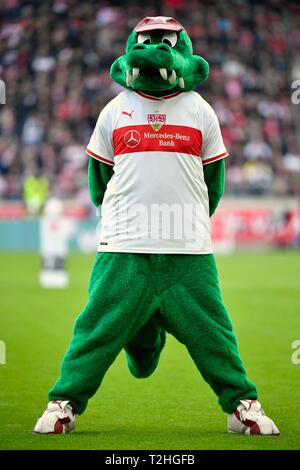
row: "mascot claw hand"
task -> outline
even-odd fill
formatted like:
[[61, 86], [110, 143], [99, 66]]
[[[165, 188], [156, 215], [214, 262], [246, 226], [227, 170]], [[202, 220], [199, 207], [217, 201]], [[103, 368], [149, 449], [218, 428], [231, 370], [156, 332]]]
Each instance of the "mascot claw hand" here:
[[[274, 422], [265, 415], [257, 398], [257, 387], [248, 377], [239, 353], [236, 338], [228, 312], [222, 300], [210, 234], [210, 217], [215, 211], [224, 191], [225, 171], [224, 159], [229, 155], [223, 141], [217, 116], [212, 108], [194, 89], [208, 78], [209, 64], [201, 57], [193, 54], [192, 43], [182, 25], [171, 17], [146, 17], [138, 24], [128, 38], [126, 52], [112, 64], [110, 73], [113, 80], [125, 88], [101, 112], [86, 151], [90, 158], [88, 175], [91, 198], [96, 207], [102, 206], [102, 224], [97, 256], [90, 281], [88, 302], [75, 322], [74, 336], [62, 362], [61, 375], [48, 394], [50, 403], [34, 428], [35, 433], [68, 433], [75, 429], [75, 413], [80, 415], [85, 411], [89, 399], [97, 392], [109, 366], [121, 351], [125, 351], [129, 372], [138, 379], [149, 377], [156, 369], [165, 344], [167, 331], [185, 345], [197, 368], [216, 394], [222, 410], [228, 414], [228, 432], [249, 435], [272, 435], [280, 434]], [[180, 220], [174, 229], [183, 229], [180, 236], [160, 237], [159, 223], [154, 221], [150, 226], [139, 220], [137, 206], [151, 211], [155, 207], [180, 207]], [[194, 213], [183, 211], [186, 206], [193, 209]], [[138, 234], [137, 227], [143, 227]]]

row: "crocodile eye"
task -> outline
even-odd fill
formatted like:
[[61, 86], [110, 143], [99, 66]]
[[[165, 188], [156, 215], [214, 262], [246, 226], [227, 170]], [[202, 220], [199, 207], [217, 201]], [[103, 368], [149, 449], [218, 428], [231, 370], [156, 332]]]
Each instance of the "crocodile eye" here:
[[151, 44], [151, 38], [150, 34], [146, 33], [139, 33], [137, 39], [137, 43], [150, 44]]
[[162, 42], [170, 46], [170, 47], [174, 47], [176, 45], [177, 41], [177, 36], [176, 32], [167, 32], [163, 34]]

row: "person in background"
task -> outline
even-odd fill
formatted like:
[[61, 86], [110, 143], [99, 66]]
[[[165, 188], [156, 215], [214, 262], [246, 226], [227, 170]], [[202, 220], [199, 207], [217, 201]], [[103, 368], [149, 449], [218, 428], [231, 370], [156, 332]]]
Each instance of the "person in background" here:
[[68, 251], [68, 247], [70, 236], [73, 232], [75, 223], [64, 215], [64, 208], [62, 202], [58, 199], [54, 198], [50, 198], [46, 203], [40, 223], [40, 251], [42, 266], [39, 277], [40, 285], [45, 288], [63, 288], [68, 287], [69, 279], [65, 264]]
[[27, 210], [29, 216], [36, 216], [40, 214], [48, 196], [48, 185], [49, 187], [48, 179], [44, 176], [35, 175], [31, 175], [26, 178], [24, 182], [23, 193], [23, 197]]

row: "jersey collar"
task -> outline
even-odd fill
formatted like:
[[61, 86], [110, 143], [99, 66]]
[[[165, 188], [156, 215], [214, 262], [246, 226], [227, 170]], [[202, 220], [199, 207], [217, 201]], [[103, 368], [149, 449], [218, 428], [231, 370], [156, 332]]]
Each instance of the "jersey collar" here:
[[151, 100], [160, 101], [178, 96], [181, 92], [182, 91], [177, 91], [171, 94], [165, 95], [159, 97], [150, 95], [143, 92], [142, 91], [134, 90], [136, 93], [144, 98], [151, 99]]

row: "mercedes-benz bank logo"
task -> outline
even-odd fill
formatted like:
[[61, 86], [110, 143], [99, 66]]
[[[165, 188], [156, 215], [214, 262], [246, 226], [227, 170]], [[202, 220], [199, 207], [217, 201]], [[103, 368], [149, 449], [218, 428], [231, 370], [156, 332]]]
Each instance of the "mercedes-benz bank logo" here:
[[130, 148], [134, 148], [138, 146], [141, 140], [141, 136], [139, 132], [135, 130], [130, 130], [126, 132], [124, 136], [124, 142], [126, 146]]

